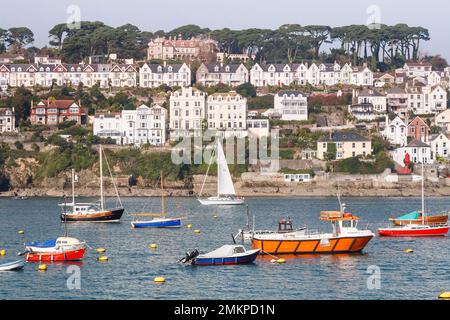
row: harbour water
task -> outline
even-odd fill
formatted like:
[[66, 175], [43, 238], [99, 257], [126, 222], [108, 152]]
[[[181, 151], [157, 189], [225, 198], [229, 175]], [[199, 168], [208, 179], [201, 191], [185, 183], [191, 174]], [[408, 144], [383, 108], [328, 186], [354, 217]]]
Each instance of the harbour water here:
[[[408, 238], [373, 238], [362, 254], [310, 256], [288, 258], [286, 264], [272, 264], [268, 258], [259, 258], [252, 265], [199, 267], [177, 264], [177, 260], [184, 256], [185, 250], [197, 248], [205, 252], [232, 243], [232, 236], [247, 223], [246, 206], [224, 207], [203, 207], [193, 198], [167, 198], [166, 211], [175, 215], [187, 217], [181, 229], [131, 229], [132, 216], [124, 215], [120, 223], [67, 223], [69, 235], [85, 241], [93, 248], [105, 247], [109, 260], [105, 262], [97, 261], [99, 254], [89, 249], [79, 265], [81, 289], [70, 289], [67, 284], [69, 264], [49, 264], [47, 272], [38, 272], [38, 264], [28, 263], [22, 272], [0, 272], [0, 299], [436, 299], [440, 291], [450, 291], [450, 241], [449, 237], [416, 239]], [[58, 204], [62, 199], [50, 198], [31, 198], [27, 200], [4, 199], [0, 199], [0, 248], [7, 251], [6, 256], [0, 258], [0, 263], [17, 259], [16, 253], [23, 250], [25, 241], [50, 239], [64, 234], [64, 225], [60, 223]], [[305, 226], [329, 232], [332, 226], [319, 220], [320, 210], [337, 210], [339, 206], [336, 198], [248, 198], [250, 213], [255, 215], [257, 229], [275, 229], [280, 217], [292, 217], [295, 228]], [[361, 218], [360, 228], [367, 227], [376, 233], [376, 228], [387, 225], [390, 216], [409, 212], [420, 208], [420, 198], [343, 198], [348, 210]], [[160, 212], [160, 198], [124, 198], [123, 202], [128, 212]], [[431, 213], [450, 210], [450, 204], [447, 198], [426, 198], [426, 206]], [[156, 284], [152, 281], [158, 275], [166, 278], [165, 284]], [[156, 250], [149, 247], [152, 242], [158, 245]], [[407, 248], [413, 249], [414, 253], [404, 253]], [[18, 230], [25, 230], [23, 235], [18, 235]], [[373, 281], [374, 269], [378, 280]], [[192, 224], [192, 228], [186, 228], [186, 224]]]

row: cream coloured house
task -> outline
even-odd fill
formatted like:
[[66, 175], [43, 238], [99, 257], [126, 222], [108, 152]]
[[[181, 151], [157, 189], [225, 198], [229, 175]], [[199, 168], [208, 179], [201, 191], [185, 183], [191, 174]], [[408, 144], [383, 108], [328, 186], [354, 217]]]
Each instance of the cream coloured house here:
[[170, 134], [170, 139], [174, 140], [180, 137], [186, 137], [201, 133], [203, 121], [206, 119], [206, 93], [192, 87], [182, 87], [184, 88], [171, 93], [170, 98], [170, 120], [169, 124]]
[[336, 160], [340, 160], [349, 158], [354, 157], [362, 156], [364, 157], [372, 154], [372, 149], [371, 140], [364, 137], [354, 132], [333, 132], [324, 138], [318, 140], [317, 145], [317, 158], [321, 160], [327, 160], [327, 154], [331, 148], [331, 144], [335, 145], [336, 152], [335, 157]]
[[190, 86], [191, 82], [191, 71], [189, 67], [186, 63], [180, 64], [166, 64], [160, 65], [145, 63], [139, 70], [139, 84], [141, 88], [155, 88], [160, 86], [164, 84], [171, 87], [175, 86], [184, 87]]
[[281, 120], [285, 120], [288, 121], [292, 120], [297, 121], [303, 121], [308, 119], [308, 105], [307, 101], [308, 99], [305, 95], [298, 91], [288, 90], [283, 90], [274, 95], [274, 112], [275, 112], [281, 115]]
[[217, 85], [221, 83], [234, 87], [249, 82], [249, 72], [247, 68], [242, 64], [225, 64], [221, 63], [211, 64], [202, 63], [198, 69], [196, 73], [196, 83], [200, 84], [204, 86], [212, 86]]
[[450, 132], [450, 109], [445, 109], [445, 110], [435, 115], [434, 119], [434, 123], [435, 125], [440, 127], [446, 132]]
[[15, 118], [14, 107], [13, 109], [5, 108], [0, 108], [0, 133], [10, 132], [14, 132], [16, 130], [15, 125]]
[[223, 131], [234, 132], [238, 135], [242, 135], [242, 131], [246, 131], [247, 107], [247, 99], [233, 91], [225, 93], [215, 93], [208, 96], [207, 100], [206, 117], [207, 117], [208, 129], [218, 130]]
[[436, 160], [438, 157], [449, 158], [450, 156], [450, 139], [448, 134], [441, 133], [436, 136], [435, 137], [430, 139], [431, 153], [431, 157]]

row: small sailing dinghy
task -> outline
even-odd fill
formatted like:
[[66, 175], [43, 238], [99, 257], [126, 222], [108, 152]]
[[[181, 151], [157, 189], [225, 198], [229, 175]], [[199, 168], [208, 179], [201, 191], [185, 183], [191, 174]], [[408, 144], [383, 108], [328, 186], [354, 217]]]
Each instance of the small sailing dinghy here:
[[7, 271], [16, 271], [20, 270], [24, 268], [25, 262], [23, 259], [19, 259], [21, 260], [18, 260], [2, 264], [0, 264], [0, 272]]
[[74, 187], [75, 179], [74, 170], [72, 169], [72, 203], [65, 203], [58, 205], [62, 208], [61, 221], [66, 222], [119, 222], [123, 214], [124, 210], [122, 203], [107, 160], [106, 161], [113, 185], [116, 193], [117, 203], [115, 208], [106, 208], [103, 189], [103, 152], [101, 144], [99, 147], [100, 177], [100, 204], [94, 203], [75, 203], [75, 196]]
[[189, 263], [193, 265], [203, 266], [212, 265], [232, 265], [253, 263], [257, 257], [260, 251], [260, 249], [246, 250], [244, 246], [234, 244], [236, 245], [225, 245], [215, 250], [205, 254], [199, 254], [198, 250], [194, 250], [186, 253], [186, 256], [179, 261], [183, 263]]
[[136, 217], [141, 217], [150, 216], [154, 219], [146, 220], [132, 220], [131, 224], [133, 228], [177, 228], [181, 227], [181, 222], [182, 218], [178, 217], [170, 218], [172, 217], [166, 217], [165, 209], [164, 190], [163, 174], [161, 171], [161, 213], [138, 213], [133, 215]]
[[216, 153], [217, 163], [217, 196], [214, 196], [206, 198], [201, 198], [204, 186], [212, 161], [213, 157], [212, 156], [206, 173], [204, 179], [198, 200], [202, 205], [241, 205], [245, 203], [243, 198], [237, 196], [225, 156], [223, 150], [222, 146], [219, 139], [217, 139], [217, 144], [215, 149]]
[[422, 182], [421, 186], [422, 192], [422, 197], [421, 224], [412, 223], [402, 224], [377, 229], [380, 236], [399, 237], [416, 237], [439, 236], [446, 236], [450, 228], [446, 223], [441, 223], [427, 224], [427, 214], [425, 210], [424, 189], [424, 179], [425, 181], [423, 164], [422, 162]]

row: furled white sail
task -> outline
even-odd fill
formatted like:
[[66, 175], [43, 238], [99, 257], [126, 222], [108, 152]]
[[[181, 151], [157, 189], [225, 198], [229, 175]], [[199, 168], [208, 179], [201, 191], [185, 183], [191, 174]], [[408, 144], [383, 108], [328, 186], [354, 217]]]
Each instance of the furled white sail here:
[[217, 151], [217, 159], [218, 181], [217, 183], [218, 187], [218, 196], [223, 195], [236, 195], [236, 193], [233, 184], [228, 166], [223, 150], [221, 143], [218, 140]]

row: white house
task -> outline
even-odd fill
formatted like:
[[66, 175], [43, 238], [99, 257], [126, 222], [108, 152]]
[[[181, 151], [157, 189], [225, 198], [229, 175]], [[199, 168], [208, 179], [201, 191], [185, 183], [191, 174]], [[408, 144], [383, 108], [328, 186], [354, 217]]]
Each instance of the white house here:
[[351, 84], [353, 85], [360, 86], [364, 86], [368, 87], [373, 85], [373, 73], [365, 64], [364, 66], [352, 67]]
[[442, 78], [441, 76], [438, 72], [434, 71], [433, 71], [428, 75], [427, 80], [427, 84], [431, 86], [441, 85]]
[[413, 140], [406, 146], [398, 148], [391, 152], [392, 159], [397, 163], [403, 166], [404, 164], [405, 155], [408, 153], [410, 157], [410, 161], [414, 163], [433, 163], [432, 158], [431, 149], [430, 145], [427, 144], [418, 140]]
[[432, 138], [430, 142], [432, 155], [432, 158], [436, 160], [438, 157], [442, 157], [447, 158], [450, 156], [450, 139], [448, 135], [448, 134], [441, 133], [436, 136], [436, 137]]
[[408, 87], [407, 86], [408, 100], [408, 109], [418, 114], [426, 114], [437, 113], [447, 109], [447, 92], [443, 87], [439, 85], [435, 86], [423, 85], [417, 85]]
[[170, 121], [169, 125], [170, 131], [170, 139], [174, 140], [180, 137], [186, 137], [190, 136], [194, 133], [201, 134], [202, 123], [206, 118], [206, 93], [192, 87], [182, 87], [184, 88], [171, 93], [170, 98]]
[[434, 123], [435, 125], [440, 127], [446, 132], [450, 132], [450, 109], [447, 109], [435, 115], [434, 119]]
[[207, 97], [207, 109], [206, 113], [208, 128], [209, 129], [224, 131], [237, 136], [242, 136], [244, 130], [246, 132], [247, 107], [247, 99], [233, 91], [226, 93], [215, 93]]
[[376, 113], [386, 113], [387, 111], [387, 100], [386, 96], [375, 90], [369, 89], [365, 89], [358, 93], [357, 94], [357, 98], [358, 104], [372, 104]]
[[407, 126], [398, 116], [391, 121], [389, 121], [387, 114], [386, 116], [386, 125], [384, 130], [382, 134], [391, 144], [399, 145], [400, 146], [406, 146], [407, 144]]
[[15, 118], [14, 109], [4, 108], [0, 108], [0, 133], [9, 132], [14, 132], [15, 130]]
[[274, 97], [274, 111], [281, 115], [281, 120], [290, 120], [303, 121], [308, 119], [307, 98], [306, 96], [298, 91], [279, 91]]
[[388, 111], [394, 113], [402, 118], [406, 118], [408, 111], [408, 95], [404, 89], [399, 87], [395, 87], [390, 89], [386, 90], [386, 94]]
[[196, 82], [204, 86], [208, 86], [217, 85], [221, 83], [234, 87], [249, 82], [249, 72], [247, 68], [242, 64], [222, 64], [224, 63], [208, 64], [202, 63], [198, 69], [196, 73]]
[[254, 136], [259, 138], [264, 137], [268, 137], [270, 133], [269, 119], [247, 119], [247, 124], [248, 136]]
[[146, 144], [158, 146], [164, 144], [166, 140], [166, 110], [160, 106], [156, 105], [149, 107], [144, 104], [133, 110], [124, 110], [120, 113], [99, 113], [95, 115], [93, 128], [94, 134], [102, 138], [110, 137], [115, 140], [117, 144], [131, 144], [139, 146]]
[[410, 78], [418, 76], [423, 77], [428, 77], [429, 75], [432, 71], [432, 67], [431, 63], [427, 62], [408, 62], [404, 65], [403, 69], [407, 76], [408, 77]]
[[186, 63], [180, 64], [172, 64], [168, 65], [164, 63], [164, 65], [160, 65], [152, 64], [145, 63], [139, 70], [139, 81], [140, 87], [147, 88], [155, 88], [160, 86], [164, 84], [171, 87], [176, 86], [185, 87], [190, 86], [191, 82], [191, 71], [189, 67]]

